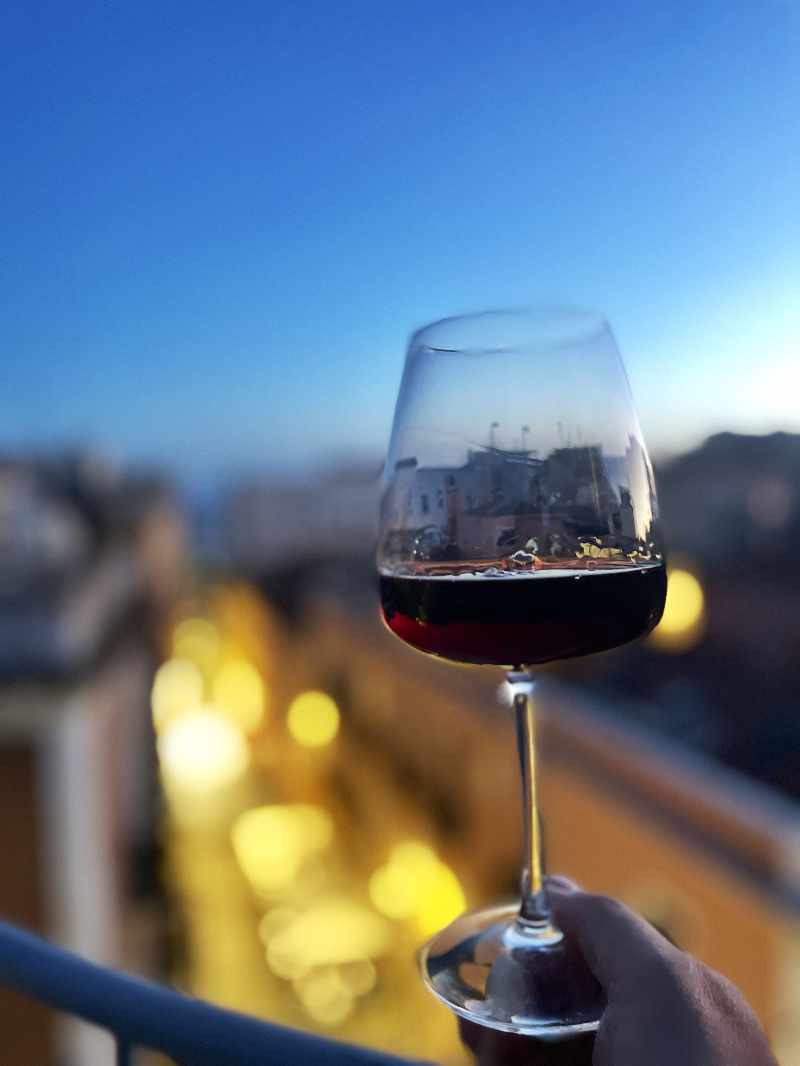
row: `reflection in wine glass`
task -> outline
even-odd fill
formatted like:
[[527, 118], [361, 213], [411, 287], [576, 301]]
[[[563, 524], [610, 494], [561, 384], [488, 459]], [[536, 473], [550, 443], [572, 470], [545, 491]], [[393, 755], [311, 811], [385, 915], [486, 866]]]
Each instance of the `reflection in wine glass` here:
[[504, 1032], [459, 1018], [459, 1033], [464, 1044], [475, 1056], [477, 1066], [591, 1066], [594, 1046], [594, 1034], [587, 1033], [558, 1044], [533, 1041], [519, 1034]]

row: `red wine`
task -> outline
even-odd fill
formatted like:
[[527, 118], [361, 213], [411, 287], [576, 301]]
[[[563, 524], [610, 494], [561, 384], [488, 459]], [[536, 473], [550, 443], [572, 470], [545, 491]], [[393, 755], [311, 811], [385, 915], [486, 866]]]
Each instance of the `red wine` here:
[[509, 572], [424, 573], [412, 576], [380, 575], [382, 615], [390, 630], [407, 643], [424, 652], [460, 662], [506, 666], [531, 665], [603, 651], [625, 643], [650, 631], [661, 618], [666, 594], [666, 572], [661, 563], [619, 565], [595, 570], [560, 567], [521, 574]]

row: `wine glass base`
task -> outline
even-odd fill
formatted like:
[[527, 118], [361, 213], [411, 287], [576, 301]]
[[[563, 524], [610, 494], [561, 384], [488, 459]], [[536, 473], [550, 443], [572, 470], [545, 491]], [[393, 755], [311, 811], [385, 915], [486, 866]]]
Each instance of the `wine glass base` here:
[[510, 904], [462, 915], [420, 949], [419, 961], [423, 979], [434, 995], [461, 1017], [479, 1025], [549, 1041], [559, 1041], [596, 1030], [606, 1004], [603, 991], [572, 942], [546, 923], [538, 926], [518, 922], [518, 904]]

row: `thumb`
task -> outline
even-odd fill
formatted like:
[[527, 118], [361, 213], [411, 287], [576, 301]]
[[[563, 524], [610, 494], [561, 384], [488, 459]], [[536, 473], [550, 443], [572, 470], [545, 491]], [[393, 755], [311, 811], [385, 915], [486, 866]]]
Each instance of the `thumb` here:
[[607, 992], [636, 983], [659, 961], [677, 954], [677, 950], [647, 922], [628, 907], [612, 897], [585, 893], [559, 880], [548, 880], [546, 891], [555, 921], [559, 928], [576, 942], [595, 976]]

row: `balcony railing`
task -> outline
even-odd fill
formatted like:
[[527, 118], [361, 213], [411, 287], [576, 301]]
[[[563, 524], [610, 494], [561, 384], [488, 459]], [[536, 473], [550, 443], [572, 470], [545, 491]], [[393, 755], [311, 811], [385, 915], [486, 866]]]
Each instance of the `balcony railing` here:
[[161, 1051], [180, 1066], [411, 1066], [407, 1060], [277, 1026], [191, 998], [174, 991], [91, 963], [7, 923], [0, 921], [0, 981], [53, 1008], [110, 1031], [117, 1043], [117, 1066], [131, 1066], [133, 1049], [144, 1048]]

